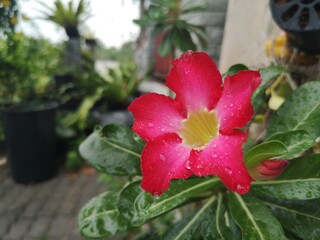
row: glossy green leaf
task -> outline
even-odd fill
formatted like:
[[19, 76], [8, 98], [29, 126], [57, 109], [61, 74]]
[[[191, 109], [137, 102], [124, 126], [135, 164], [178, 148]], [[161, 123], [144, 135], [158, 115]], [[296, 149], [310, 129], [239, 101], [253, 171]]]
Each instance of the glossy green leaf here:
[[231, 76], [239, 72], [240, 71], [244, 70], [248, 70], [248, 67], [243, 64], [234, 64], [236, 65], [232, 65], [224, 74], [222, 74], [223, 79], [224, 78], [228, 75], [232, 75]]
[[262, 82], [253, 94], [251, 100], [251, 101], [253, 105], [255, 114], [257, 114], [260, 110], [262, 106], [265, 101], [265, 93], [266, 89], [270, 86], [274, 79], [278, 77], [280, 74], [285, 72], [286, 70], [284, 67], [280, 66], [271, 66], [260, 69], [260, 74], [262, 78]]
[[249, 194], [243, 195], [239, 195], [231, 192], [229, 202], [229, 208], [231, 212], [232, 216], [235, 221], [240, 227], [242, 231], [242, 239], [246, 239], [273, 240], [282, 240], [287, 239], [284, 234], [282, 227], [278, 220], [275, 218], [270, 210], [262, 201], [256, 198]]
[[285, 144], [287, 147], [288, 152], [280, 156], [277, 157], [280, 159], [291, 159], [298, 156], [303, 152], [310, 148], [314, 145], [314, 139], [306, 131], [298, 130], [293, 130], [295, 131], [290, 131], [273, 135], [269, 140], [276, 140], [281, 142]]
[[93, 133], [85, 139], [80, 146], [79, 149], [81, 156], [89, 162], [93, 166], [104, 173], [118, 175], [140, 175], [140, 155], [144, 146], [140, 139], [128, 127], [117, 125], [108, 125], [103, 128], [99, 127], [95, 129]]
[[252, 183], [251, 189], [255, 194], [263, 196], [270, 196], [275, 198], [284, 199], [297, 199], [304, 200], [311, 199], [320, 198], [320, 178], [309, 178], [305, 179], [296, 179], [280, 180], [260, 181]]
[[292, 160], [288, 166], [285, 170], [277, 179], [279, 180], [298, 179], [319, 178], [320, 178], [320, 154], [310, 154], [306, 156], [305, 156]]
[[314, 240], [319, 239], [320, 233], [320, 207], [320, 199], [314, 199], [316, 200], [298, 201], [281, 201], [277, 200], [269, 201], [265, 201], [265, 204], [270, 207], [273, 213], [279, 220], [286, 231], [302, 239], [309, 240]]
[[226, 240], [231, 239], [236, 240], [241, 239], [241, 231], [234, 222], [226, 206], [223, 201], [223, 195], [219, 192], [217, 200], [207, 212], [202, 222], [202, 235], [203, 239], [208, 240], [213, 240], [217, 239]]
[[250, 169], [254, 167], [261, 162], [265, 160], [268, 160], [274, 157], [280, 156], [286, 153], [287, 153], [287, 147], [282, 142], [274, 140], [270, 140], [270, 141], [265, 142], [255, 146], [247, 151], [245, 154], [245, 157], [244, 157], [247, 168]]
[[133, 226], [138, 226], [159, 215], [169, 211], [185, 202], [194, 196], [210, 189], [220, 181], [216, 178], [197, 178], [185, 180], [183, 179], [171, 182], [170, 187], [165, 193], [160, 196], [154, 196], [140, 188], [140, 181], [132, 183], [123, 189], [120, 195], [120, 199], [118, 205], [119, 210], [125, 219], [131, 222]]
[[117, 203], [119, 195], [119, 192], [115, 191], [108, 191], [97, 196], [92, 199], [86, 204], [82, 208], [79, 213], [78, 218], [78, 223], [80, 230], [81, 234], [87, 237], [92, 238], [96, 238], [109, 237], [121, 232], [123, 232], [129, 227], [128, 222], [125, 221], [119, 213], [117, 207]]
[[272, 117], [270, 121], [269, 126], [267, 132], [267, 139], [273, 135], [284, 132], [296, 130], [302, 130], [307, 131], [315, 140], [320, 134], [320, 82], [315, 81], [313, 82], [309, 82], [303, 85], [295, 91], [292, 94]]
[[[208, 213], [208, 212], [212, 206], [212, 204], [216, 201], [216, 197], [214, 196], [213, 196], [201, 207], [189, 214], [176, 224], [166, 233], [162, 239], [165, 240], [186, 240], [193, 239], [194, 234], [198, 229], [201, 224], [204, 223], [204, 218]], [[210, 216], [213, 217], [214, 215]]]
[[177, 27], [173, 29], [172, 34], [172, 39], [173, 43], [176, 47], [177, 48], [183, 52], [187, 51], [188, 50], [196, 50], [197, 48], [192, 39], [189, 31], [183, 28], [179, 28]]
[[172, 32], [168, 32], [163, 38], [161, 44], [160, 43], [159, 53], [161, 57], [164, 57], [170, 53], [171, 53], [172, 50], [174, 46], [172, 42]]

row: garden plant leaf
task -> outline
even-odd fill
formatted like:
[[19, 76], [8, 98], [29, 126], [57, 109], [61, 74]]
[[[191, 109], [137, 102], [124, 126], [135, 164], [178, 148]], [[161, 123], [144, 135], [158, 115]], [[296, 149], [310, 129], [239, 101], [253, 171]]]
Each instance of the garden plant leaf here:
[[98, 170], [108, 174], [121, 175], [128, 175], [132, 176], [141, 174], [140, 169], [140, 155], [143, 148], [143, 144], [133, 132], [128, 127], [117, 125], [107, 125], [104, 127], [97, 127], [94, 132], [83, 141], [79, 148], [81, 156], [85, 159]]
[[119, 195], [119, 191], [108, 191], [97, 196], [92, 199], [86, 204], [82, 208], [79, 213], [78, 218], [78, 223], [80, 230], [81, 234], [87, 237], [94, 238], [104, 238], [112, 236], [118, 233], [124, 232], [130, 225], [122, 217], [119, 213], [117, 207], [117, 203]]
[[204, 217], [202, 225], [201, 224], [202, 230], [202, 237], [207, 240], [213, 240], [217, 239], [226, 240], [231, 239], [236, 240], [241, 239], [241, 232], [233, 220], [228, 210], [226, 205], [225, 205], [222, 193], [218, 193], [217, 200], [207, 212], [207, 213]]
[[244, 157], [247, 168], [250, 169], [254, 167], [261, 162], [265, 160], [269, 160], [271, 158], [283, 155], [283, 154], [287, 153], [287, 147], [282, 142], [274, 140], [271, 140], [257, 145], [250, 149], [245, 153], [245, 157]]
[[320, 198], [320, 178], [310, 178], [306, 179], [296, 179], [280, 180], [260, 181], [252, 183], [252, 189], [255, 194], [265, 196], [269, 196], [281, 199], [296, 199], [303, 200]]
[[270, 121], [269, 126], [267, 130], [267, 138], [279, 133], [296, 130], [303, 130], [307, 132], [315, 139], [320, 136], [320, 82], [308, 82], [293, 92], [290, 96], [279, 109], [272, 117]]
[[320, 233], [320, 213], [319, 206], [320, 202], [319, 198], [314, 200], [300, 201], [279, 201], [281, 200], [263, 201], [269, 207], [270, 207], [274, 215], [278, 218], [282, 225], [287, 231], [296, 236], [302, 239], [309, 240], [319, 239]]
[[[165, 240], [182, 240], [193, 239], [194, 233], [198, 230], [199, 226], [203, 223], [204, 216], [208, 214], [208, 212], [212, 206], [212, 204], [216, 201], [216, 197], [214, 196], [213, 196], [201, 207], [197, 209], [189, 214], [179, 222], [172, 227], [165, 235], [162, 239]], [[210, 216], [213, 217], [214, 215]]]
[[313, 146], [315, 142], [312, 136], [305, 131], [301, 130], [295, 130], [291, 131], [286, 132], [273, 135], [268, 141], [273, 140], [281, 141], [283, 143], [287, 146], [287, 152], [277, 157], [280, 159], [291, 159], [298, 156], [301, 153], [305, 151]]
[[239, 195], [235, 193], [230, 193], [229, 206], [232, 216], [237, 224], [239, 225], [242, 231], [242, 239], [248, 239], [271, 240], [275, 240], [273, 239], [282, 240], [287, 239], [284, 234], [284, 232], [281, 225], [277, 219], [263, 202], [249, 194], [243, 195]]
[[154, 197], [149, 193], [140, 188], [140, 181], [134, 182], [125, 187], [120, 194], [118, 205], [119, 210], [123, 216], [135, 226], [139, 226], [151, 219], [159, 215], [169, 211], [182, 204], [194, 196], [210, 189], [220, 181], [216, 178], [198, 178], [185, 180], [184, 179], [171, 182], [170, 187], [165, 193], [158, 197]]
[[318, 153], [314, 153], [316, 154], [311, 154], [301, 157], [292, 160], [288, 166], [285, 170], [277, 179], [279, 180], [298, 179], [319, 178], [320, 178], [320, 154]]

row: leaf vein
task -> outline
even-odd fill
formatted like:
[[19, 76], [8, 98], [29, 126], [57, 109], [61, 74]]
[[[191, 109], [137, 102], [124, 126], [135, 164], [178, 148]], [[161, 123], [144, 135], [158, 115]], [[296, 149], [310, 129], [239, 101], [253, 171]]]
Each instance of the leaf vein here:
[[176, 198], [180, 196], [189, 191], [191, 191], [196, 188], [203, 186], [212, 182], [212, 183], [217, 182], [220, 180], [216, 178], [212, 178], [214, 179], [209, 179], [209, 180], [196, 185], [192, 187], [188, 188], [184, 191], [183, 191], [178, 194], [172, 196], [164, 200], [153, 205], [149, 208], [150, 212], [151, 210], [157, 208], [162, 205], [169, 201], [173, 198]]
[[283, 206], [268, 202], [263, 201], [266, 205], [277, 208], [290, 212], [295, 213], [299, 215], [312, 218], [316, 220], [319, 220], [320, 222], [320, 218], [312, 215], [297, 211], [297, 210], [287, 208]]
[[123, 151], [127, 153], [136, 157], [140, 158], [141, 156], [140, 154], [135, 152], [131, 150], [120, 146], [107, 140], [108, 139], [102, 139], [105, 143], [113, 147]]
[[248, 216], [249, 219], [252, 223], [254, 227], [257, 231], [257, 232], [259, 235], [261, 240], [264, 240], [265, 239], [259, 227], [255, 221], [253, 216], [251, 212], [248, 208], [243, 200], [238, 194], [234, 194], [238, 200], [240, 204]]
[[203, 204], [203, 206], [191, 220], [180, 232], [174, 239], [175, 240], [177, 240], [181, 238], [188, 229], [191, 226], [198, 220], [203, 212], [216, 200], [216, 198], [214, 195], [213, 198], [212, 196], [204, 206]]

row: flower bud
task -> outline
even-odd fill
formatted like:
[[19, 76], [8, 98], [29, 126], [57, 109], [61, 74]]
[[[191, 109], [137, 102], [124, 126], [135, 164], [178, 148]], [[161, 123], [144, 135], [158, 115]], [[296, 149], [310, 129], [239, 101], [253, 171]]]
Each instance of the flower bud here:
[[289, 162], [288, 160], [280, 159], [276, 159], [272, 160], [266, 160], [257, 165], [253, 168], [249, 170], [250, 176], [256, 180], [271, 180], [276, 178], [281, 174], [288, 164]]

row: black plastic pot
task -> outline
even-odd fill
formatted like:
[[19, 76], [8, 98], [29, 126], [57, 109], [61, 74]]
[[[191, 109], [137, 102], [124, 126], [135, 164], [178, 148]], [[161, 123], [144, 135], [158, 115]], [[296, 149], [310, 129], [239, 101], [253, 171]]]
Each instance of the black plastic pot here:
[[320, 54], [320, 0], [270, 0], [270, 5], [273, 18], [280, 28], [287, 32], [289, 44], [296, 48], [309, 54], [313, 54], [315, 55]]
[[13, 180], [18, 183], [24, 183], [39, 182], [47, 180], [53, 177], [57, 172], [58, 167], [56, 155], [55, 117], [55, 112], [58, 106], [58, 103], [50, 102], [52, 103], [31, 104], [4, 110], [3, 114], [7, 148], [7, 154], [12, 174]]

